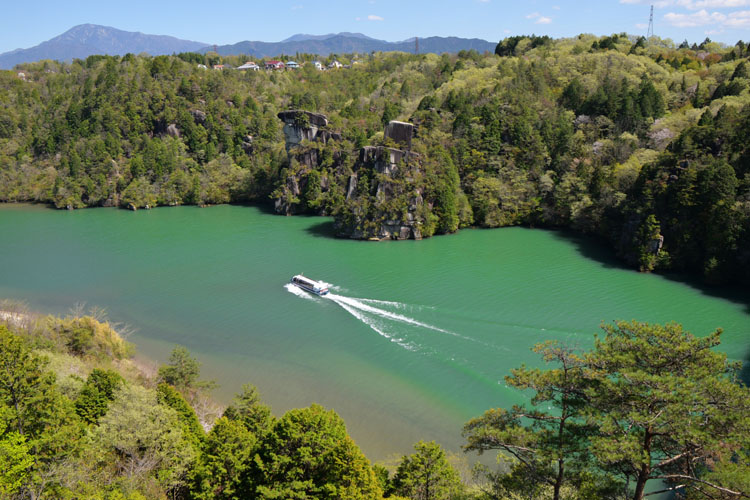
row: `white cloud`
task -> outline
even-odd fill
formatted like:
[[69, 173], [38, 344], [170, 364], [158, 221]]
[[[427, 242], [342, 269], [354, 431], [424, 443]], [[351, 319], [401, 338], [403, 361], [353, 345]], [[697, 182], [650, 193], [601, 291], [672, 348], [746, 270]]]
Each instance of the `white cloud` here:
[[543, 16], [538, 12], [533, 12], [533, 13], [526, 15], [526, 19], [536, 19], [535, 24], [550, 24], [553, 20], [549, 17]]
[[750, 28], [750, 11], [737, 11], [729, 14], [727, 19], [723, 25], [730, 28]]
[[667, 23], [673, 26], [685, 28], [696, 27], [716, 24], [720, 24], [726, 20], [727, 16], [724, 14], [717, 12], [710, 13], [704, 9], [692, 14], [686, 14], [671, 12], [667, 13], [664, 18]]
[[384, 21], [384, 18], [380, 16], [371, 14], [367, 16], [367, 19], [371, 21]]
[[649, 0], [619, 0], [623, 4], [653, 4], [656, 8], [673, 7], [680, 7], [689, 10], [716, 9], [727, 9], [741, 7], [750, 6], [750, 0], [659, 0], [655, 1]]
[[361, 17], [357, 17], [356, 16], [355, 21], [359, 21], [357, 22], [361, 21]]
[[750, 0], [678, 0], [678, 4], [685, 7], [690, 10], [695, 10], [708, 8], [715, 9], [737, 8], [738, 7], [750, 6]]
[[648, 27], [648, 25], [644, 23], [637, 23], [635, 26], [636, 28], [641, 30], [649, 28]]
[[666, 22], [673, 26], [684, 28], [688, 28], [706, 26], [713, 26], [715, 30], [719, 28], [742, 29], [750, 29], [750, 10], [746, 11], [737, 11], [726, 14], [714, 11], [709, 13], [707, 10], [703, 9], [695, 13], [687, 14], [671, 12], [666, 14], [664, 18]]

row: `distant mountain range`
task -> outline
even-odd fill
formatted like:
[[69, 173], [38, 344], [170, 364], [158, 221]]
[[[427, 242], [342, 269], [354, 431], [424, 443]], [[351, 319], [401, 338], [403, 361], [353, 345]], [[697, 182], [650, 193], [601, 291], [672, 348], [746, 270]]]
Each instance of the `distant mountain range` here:
[[[17, 64], [47, 59], [65, 61], [97, 54], [120, 55], [145, 52], [152, 55], [158, 55], [185, 52], [205, 52], [214, 50], [214, 46], [204, 42], [189, 41], [162, 35], [150, 35], [137, 32], [129, 32], [109, 27], [90, 24], [82, 24], [74, 27], [62, 34], [31, 48], [14, 50], [0, 55], [0, 69], [9, 69]], [[230, 45], [217, 46], [216, 51], [221, 55], [244, 54], [257, 57], [271, 57], [285, 54], [312, 53], [324, 56], [334, 53], [367, 53], [375, 51], [395, 51], [414, 52], [416, 48], [415, 38], [399, 42], [390, 42], [372, 38], [360, 33], [341, 32], [324, 35], [296, 34], [280, 42], [245, 41]], [[427, 53], [457, 52], [461, 50], [494, 51], [496, 43], [484, 40], [453, 37], [429, 37], [419, 39], [419, 52]]]
[[[230, 45], [217, 46], [216, 51], [221, 55], [245, 54], [256, 57], [271, 57], [283, 54], [292, 55], [298, 53], [310, 53], [325, 56], [330, 54], [355, 53], [369, 53], [375, 51], [400, 51], [414, 53], [416, 49], [416, 43], [414, 38], [399, 42], [391, 42], [374, 39], [358, 33], [341, 33], [320, 36], [306, 35], [295, 35], [281, 42], [245, 41]], [[486, 51], [493, 52], [497, 43], [475, 38], [471, 39], [455, 37], [428, 37], [419, 39], [419, 53], [453, 53], [463, 50], [474, 49], [481, 53]], [[212, 47], [206, 47], [202, 52], [215, 49]]]
[[302, 41], [309, 40], [324, 40], [338, 36], [341, 36], [354, 38], [358, 38], [370, 40], [376, 40], [361, 33], [341, 32], [339, 33], [331, 33], [324, 35], [296, 34], [282, 41], [281, 43], [288, 42]]
[[17, 49], [0, 55], [0, 69], [9, 69], [19, 63], [50, 59], [64, 61], [69, 61], [75, 58], [85, 58], [94, 54], [123, 55], [127, 53], [137, 54], [144, 52], [154, 55], [168, 54], [200, 50], [208, 45], [207, 43], [183, 40], [171, 36], [155, 35], [149, 35], [138, 32], [129, 32], [109, 27], [90, 24], [82, 24], [74, 27], [60, 35], [31, 48], [25, 49]]

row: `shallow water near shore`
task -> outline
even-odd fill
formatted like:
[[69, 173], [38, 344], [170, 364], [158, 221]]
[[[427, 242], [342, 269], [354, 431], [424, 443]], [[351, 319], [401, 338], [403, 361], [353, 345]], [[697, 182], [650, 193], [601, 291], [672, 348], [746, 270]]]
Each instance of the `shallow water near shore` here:
[[[513, 366], [541, 364], [529, 348], [550, 338], [588, 348], [601, 323], [623, 318], [657, 322], [677, 321], [700, 336], [722, 326], [722, 348], [733, 360], [745, 359], [750, 351], [749, 295], [700, 288], [660, 276], [640, 274], [622, 267], [597, 243], [561, 232], [520, 228], [467, 231], [420, 241], [370, 243], [330, 238], [330, 219], [274, 216], [254, 207], [235, 206], [162, 208], [134, 213], [115, 209], [91, 209], [67, 212], [26, 205], [0, 205], [0, 297], [25, 301], [32, 309], [65, 315], [76, 302], [106, 308], [110, 319], [136, 328], [131, 338], [140, 353], [163, 362], [175, 344], [185, 345], [203, 364], [203, 376], [220, 382], [216, 396], [225, 403], [246, 383], [255, 384], [276, 414], [315, 402], [334, 409], [343, 417], [352, 436], [372, 460], [410, 451], [414, 441], [435, 439], [454, 451], [460, 450], [462, 423], [490, 408], [525, 402], [528, 396], [506, 386], [503, 378]], [[299, 273], [331, 284], [331, 294], [319, 298], [288, 285], [289, 277]]]

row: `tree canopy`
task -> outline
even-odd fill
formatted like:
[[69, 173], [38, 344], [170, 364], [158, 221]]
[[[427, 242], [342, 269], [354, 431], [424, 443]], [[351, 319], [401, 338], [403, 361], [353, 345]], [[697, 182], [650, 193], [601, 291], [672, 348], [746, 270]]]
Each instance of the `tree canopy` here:
[[[552, 343], [536, 347], [546, 362], [553, 362], [558, 366], [549, 370], [520, 368], [507, 378], [510, 385], [535, 392], [530, 404], [551, 410], [515, 407], [511, 410], [495, 409], [466, 424], [467, 450], [502, 450], [511, 460], [511, 473], [490, 475], [498, 490], [507, 491], [524, 487], [553, 488], [552, 498], [558, 499], [565, 484], [598, 497], [615, 497], [622, 488], [633, 500], [642, 500], [651, 481], [666, 484], [664, 491], [688, 492], [706, 498], [722, 495], [738, 498], [749, 493], [741, 483], [732, 479], [733, 474], [750, 474], [746, 451], [750, 445], [750, 389], [738, 383], [738, 364], [728, 363], [726, 356], [713, 350], [719, 343], [720, 329], [704, 338], [696, 338], [677, 324], [655, 325], [645, 323], [620, 321], [603, 327], [606, 333], [590, 352], [578, 354]], [[519, 483], [519, 478], [525, 478], [530, 484]]]

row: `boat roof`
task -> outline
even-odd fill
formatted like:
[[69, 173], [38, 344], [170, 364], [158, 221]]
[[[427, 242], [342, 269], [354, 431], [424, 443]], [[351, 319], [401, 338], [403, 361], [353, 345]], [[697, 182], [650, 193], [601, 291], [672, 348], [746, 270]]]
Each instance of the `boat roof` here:
[[317, 286], [322, 288], [326, 288], [328, 286], [327, 285], [321, 282], [314, 280], [313, 280], [302, 275], [296, 275], [292, 278], [306, 283], [312, 286]]

